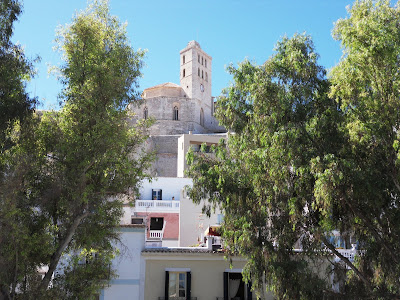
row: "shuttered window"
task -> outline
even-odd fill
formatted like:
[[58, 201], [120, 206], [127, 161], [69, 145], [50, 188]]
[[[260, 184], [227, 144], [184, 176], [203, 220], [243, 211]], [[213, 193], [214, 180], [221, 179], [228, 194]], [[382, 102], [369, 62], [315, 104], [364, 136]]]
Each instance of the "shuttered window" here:
[[178, 300], [190, 300], [191, 296], [191, 272], [178, 272], [166, 271], [165, 278], [165, 300], [171, 299]]
[[162, 190], [160, 189], [152, 189], [152, 200], [162, 200]]

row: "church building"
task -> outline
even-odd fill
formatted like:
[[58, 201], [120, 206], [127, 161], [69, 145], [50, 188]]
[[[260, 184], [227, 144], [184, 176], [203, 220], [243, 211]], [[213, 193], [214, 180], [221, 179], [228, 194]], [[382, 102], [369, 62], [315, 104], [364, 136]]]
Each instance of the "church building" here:
[[[198, 42], [190, 41], [184, 49], [180, 51], [180, 85], [168, 82], [147, 88], [143, 91], [142, 100], [131, 104], [129, 108], [134, 114], [133, 122], [143, 119], [151, 118], [155, 120], [149, 131], [148, 150], [156, 150], [157, 158], [153, 166], [153, 175], [158, 176], [176, 177], [178, 170], [178, 138], [184, 134], [204, 134], [208, 135], [227, 132], [224, 128], [220, 126], [214, 116], [214, 97], [212, 97], [212, 57], [202, 50]], [[194, 141], [192, 146], [196, 147]]]

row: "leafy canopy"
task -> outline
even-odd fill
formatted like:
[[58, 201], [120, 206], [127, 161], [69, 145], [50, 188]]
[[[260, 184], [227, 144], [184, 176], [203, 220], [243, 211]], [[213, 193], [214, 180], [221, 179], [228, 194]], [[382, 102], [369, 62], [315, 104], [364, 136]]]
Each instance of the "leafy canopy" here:
[[[317, 56], [309, 36], [301, 35], [282, 39], [277, 45], [275, 54], [260, 67], [244, 60], [237, 68], [230, 66], [228, 70], [233, 75], [233, 83], [219, 100], [217, 115], [221, 123], [233, 133], [215, 149], [215, 157], [190, 154], [191, 169], [189, 173], [195, 180], [191, 195], [195, 202], [210, 196], [210, 206], [219, 205], [225, 210], [224, 236], [230, 250], [248, 258], [246, 276], [259, 288], [264, 284], [273, 291], [278, 299], [320, 299], [324, 297], [374, 299], [398, 298], [400, 294], [399, 243], [400, 232], [399, 197], [400, 188], [399, 179], [399, 124], [400, 6], [392, 7], [389, 1], [355, 1], [353, 6], [348, 8], [349, 16], [336, 22], [333, 36], [342, 43], [343, 57], [326, 78], [324, 69], [317, 64]], [[347, 244], [356, 243], [363, 254], [353, 262], [342, 256], [327, 237], [334, 230], [339, 231]], [[341, 288], [332, 290], [332, 278], [343, 276]], [[342, 261], [338, 264], [329, 253], [333, 253]]]
[[[320, 248], [320, 240], [315, 238], [321, 231], [319, 225], [322, 220], [321, 213], [315, 208], [314, 185], [311, 160], [337, 148], [340, 137], [336, 124], [340, 117], [336, 103], [327, 96], [329, 84], [325, 77], [325, 70], [317, 64], [317, 55], [310, 37], [306, 35], [296, 35], [292, 38], [284, 37], [277, 45], [273, 56], [259, 67], [245, 60], [237, 69], [230, 65], [228, 70], [233, 76], [233, 83], [219, 100], [217, 116], [225, 127], [233, 131], [226, 143], [222, 143], [216, 150], [216, 157], [188, 155], [192, 165], [189, 175], [194, 178], [194, 186], [189, 195], [196, 201], [210, 194], [210, 204], [221, 206], [224, 210], [224, 238], [232, 252], [248, 257], [246, 273], [253, 286], [261, 288], [265, 281], [280, 299], [320, 299], [326, 283], [313, 272], [313, 266], [322, 264], [320, 260], [308, 254]], [[300, 239], [305, 251], [301, 253], [294, 253]]]
[[[141, 180], [147, 176], [146, 172], [153, 155], [142, 150], [142, 143], [146, 138], [146, 123], [141, 123], [134, 127], [130, 123], [126, 105], [136, 97], [137, 79], [141, 74], [143, 51], [134, 51], [126, 36], [126, 26], [121, 24], [116, 17], [110, 15], [107, 1], [93, 1], [86, 10], [76, 14], [70, 24], [59, 29], [56, 41], [58, 48], [62, 53], [64, 61], [58, 71], [64, 87], [59, 97], [63, 107], [58, 111], [45, 112], [30, 121], [30, 130], [18, 133], [23, 136], [14, 150], [7, 153], [9, 165], [13, 165], [14, 171], [7, 175], [4, 186], [11, 182], [18, 187], [13, 192], [9, 191], [0, 200], [14, 206], [14, 210], [4, 210], [3, 215], [9, 218], [6, 242], [0, 244], [0, 252], [8, 256], [9, 275], [4, 277], [5, 286], [10, 287], [10, 295], [21, 293], [20, 297], [31, 295], [56, 299], [91, 299], [114, 276], [109, 264], [116, 254], [115, 245], [119, 240], [115, 228], [119, 226], [123, 204], [131, 202]], [[48, 265], [48, 270], [42, 280], [35, 281], [31, 278], [38, 267]], [[12, 237], [21, 237], [25, 244], [16, 246]], [[34, 234], [38, 242], [28, 242]], [[83, 266], [79, 261], [88, 261]], [[23, 285], [22, 290], [14, 288]]]

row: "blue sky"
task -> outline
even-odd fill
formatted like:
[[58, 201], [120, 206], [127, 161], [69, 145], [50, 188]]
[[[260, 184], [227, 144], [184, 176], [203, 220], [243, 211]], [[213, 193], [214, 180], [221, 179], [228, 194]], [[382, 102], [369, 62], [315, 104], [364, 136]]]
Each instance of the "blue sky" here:
[[[230, 81], [230, 75], [226, 73], [225, 68], [230, 63], [236, 64], [246, 58], [260, 64], [271, 56], [275, 43], [284, 35], [291, 36], [297, 32], [306, 32], [312, 36], [317, 51], [320, 55], [320, 63], [328, 69], [335, 65], [341, 57], [340, 44], [332, 38], [331, 33], [335, 20], [347, 17], [346, 5], [351, 5], [352, 1], [344, 0], [220, 0], [141, 0], [110, 0], [111, 13], [118, 16], [122, 22], [128, 22], [127, 30], [132, 45], [135, 49], [140, 48], [148, 50], [145, 60], [146, 65], [143, 69], [143, 77], [140, 81], [140, 90], [165, 82], [179, 83], [179, 51], [185, 47], [190, 40], [197, 40], [204, 51], [213, 57], [213, 95], [217, 97]], [[28, 87], [33, 96], [37, 96], [42, 103], [41, 108], [57, 108], [57, 96], [62, 87], [53, 75], [48, 75], [48, 65], [56, 65], [60, 63], [60, 53], [53, 51], [56, 26], [70, 23], [73, 15], [87, 6], [87, 0], [24, 0], [24, 12], [16, 24], [13, 40], [24, 46], [26, 55], [31, 58], [41, 56], [41, 62], [36, 64], [38, 74]]]

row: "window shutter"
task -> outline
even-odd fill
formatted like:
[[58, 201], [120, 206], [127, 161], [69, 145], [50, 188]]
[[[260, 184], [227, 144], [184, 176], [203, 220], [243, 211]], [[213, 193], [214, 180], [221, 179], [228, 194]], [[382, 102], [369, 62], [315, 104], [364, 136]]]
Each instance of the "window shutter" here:
[[224, 292], [224, 300], [228, 300], [228, 283], [229, 279], [228, 277], [229, 273], [228, 272], [224, 272], [223, 276]]
[[168, 300], [169, 294], [168, 296], [169, 288], [169, 271], [166, 271], [165, 274], [165, 300]]
[[191, 272], [187, 272], [187, 274], [186, 281], [187, 279], [186, 286], [187, 286], [186, 299], [189, 300], [191, 299]]
[[156, 193], [152, 188], [152, 199], [150, 200], [154, 200], [154, 197], [156, 197]]
[[160, 188], [159, 193], [159, 199], [157, 200], [162, 200], [162, 191]]
[[250, 300], [252, 299], [252, 293], [251, 289], [252, 285], [250, 281], [249, 281], [247, 285], [247, 299]]

